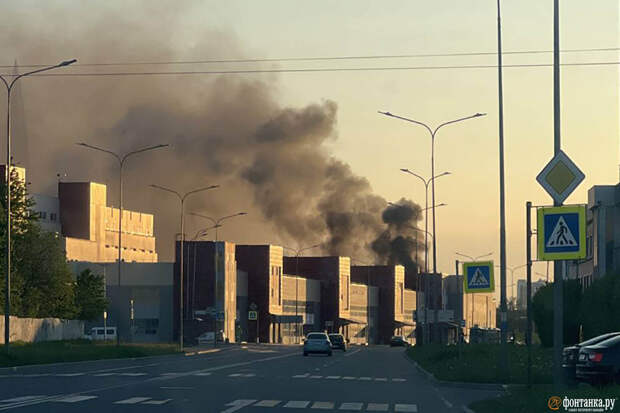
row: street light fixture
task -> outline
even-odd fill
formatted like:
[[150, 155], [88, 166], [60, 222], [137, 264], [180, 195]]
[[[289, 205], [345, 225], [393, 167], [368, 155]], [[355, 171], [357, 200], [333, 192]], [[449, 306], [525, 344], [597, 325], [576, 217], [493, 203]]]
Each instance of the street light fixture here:
[[474, 262], [481, 258], [487, 257], [493, 255], [493, 252], [474, 257], [464, 254], [457, 252], [455, 252], [455, 254], [463, 257], [468, 258], [472, 261], [474, 261]]
[[[122, 251], [122, 227], [123, 205], [123, 168], [127, 159], [132, 156], [144, 152], [162, 148], [170, 146], [166, 144], [155, 145], [132, 151], [123, 155], [114, 152], [109, 150], [82, 142], [76, 144], [79, 146], [109, 154], [115, 157], [119, 164], [119, 214], [118, 237], [118, 287], [121, 288], [121, 273]], [[120, 343], [120, 307], [117, 322], [117, 329], [116, 342], [118, 346]]]
[[323, 244], [321, 243], [310, 246], [296, 249], [288, 247], [283, 246], [283, 248], [295, 252], [296, 264], [295, 278], [296, 282], [295, 303], [295, 313], [296, 325], [295, 332], [296, 342], [299, 343], [299, 323], [297, 322], [298, 312], [298, 286], [299, 272], [298, 267], [299, 261], [299, 257], [303, 251], [313, 249], [321, 246]]
[[13, 87], [19, 79], [34, 74], [70, 65], [76, 62], [78, 59], [71, 59], [52, 66], [46, 67], [17, 75], [10, 81], [6, 80], [1, 74], [0, 78], [7, 89], [6, 138], [7, 136], [6, 151], [6, 165], [5, 169], [6, 195], [6, 231], [7, 237], [6, 250], [5, 299], [5, 323], [4, 327], [5, 349], [7, 354], [9, 353], [10, 339], [10, 298], [11, 250], [11, 160], [12, 156], [11, 151], [11, 94]]
[[212, 222], [214, 226], [210, 228], [215, 228], [216, 231], [215, 238], [216, 243], [218, 240], [218, 228], [222, 226], [221, 224], [224, 220], [235, 217], [240, 216], [247, 215], [247, 212], [242, 212], [217, 218], [214, 218], [197, 213], [191, 213], [190, 211], [189, 215], [195, 216], [206, 219]]
[[[431, 176], [434, 177], [435, 175], [434, 149], [435, 145], [435, 137], [440, 128], [452, 124], [479, 117], [486, 115], [482, 113], [477, 113], [473, 115], [449, 121], [442, 123], [433, 130], [429, 126], [422, 122], [393, 114], [389, 112], [383, 112], [379, 111], [381, 114], [420, 125], [426, 128], [430, 134], [431, 140]], [[433, 224], [433, 273], [437, 273], [436, 256], [436, 230], [435, 208], [434, 209], [435, 201], [435, 188], [434, 179], [431, 180], [432, 184]]]
[[[150, 187], [171, 193], [177, 196], [180, 202], [181, 210], [181, 223], [180, 268], [180, 274], [179, 287], [180, 291], [179, 302], [179, 321], [180, 325], [179, 332], [179, 338], [180, 350], [183, 351], [183, 321], [184, 317], [183, 310], [183, 285], [184, 265], [183, 261], [184, 253], [184, 240], [185, 236], [184, 231], [184, 203], [186, 198], [190, 195], [220, 187], [217, 185], [213, 185], [196, 189], [185, 193], [183, 195], [176, 191], [159, 185], [151, 184]], [[217, 336], [217, 332], [213, 333]]]

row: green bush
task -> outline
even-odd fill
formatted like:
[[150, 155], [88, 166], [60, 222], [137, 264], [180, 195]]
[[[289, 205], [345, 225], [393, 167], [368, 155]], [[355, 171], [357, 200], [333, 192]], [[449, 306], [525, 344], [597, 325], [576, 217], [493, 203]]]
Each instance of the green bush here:
[[[537, 291], [532, 300], [532, 307], [533, 319], [542, 345], [550, 348], [553, 344], [553, 314], [554, 310], [553, 299], [553, 284], [550, 283], [542, 287]], [[579, 332], [581, 321], [580, 313], [582, 297], [582, 292], [580, 284], [577, 280], [565, 280], [563, 284], [564, 314], [564, 336], [563, 340], [564, 344], [573, 344], [579, 341]]]

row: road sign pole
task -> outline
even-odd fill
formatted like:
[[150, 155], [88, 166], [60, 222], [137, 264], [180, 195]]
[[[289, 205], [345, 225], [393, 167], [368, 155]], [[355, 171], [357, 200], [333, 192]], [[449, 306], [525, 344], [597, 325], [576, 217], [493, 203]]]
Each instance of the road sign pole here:
[[[531, 223], [531, 210], [532, 204], [529, 200], [526, 204], [526, 261], [527, 273], [526, 300], [527, 321], [526, 334], [527, 356], [527, 382], [528, 388], [531, 388], [532, 383], [531, 376], [531, 367], [532, 361], [531, 357], [532, 335], [532, 321], [531, 298], [531, 275], [532, 263], [531, 242], [532, 238]], [[538, 234], [538, 236], [544, 236], [544, 234]]]
[[[554, 387], [557, 391], [563, 387], [562, 372], [561, 365], [563, 341], [563, 275], [561, 261], [554, 261], [554, 308], [553, 365]], [[554, 0], [554, 38], [553, 61], [554, 113], [554, 154], [557, 155], [561, 150], [561, 146], [560, 89], [559, 30], [559, 0]], [[554, 206], [561, 206], [563, 202], [555, 202]]]

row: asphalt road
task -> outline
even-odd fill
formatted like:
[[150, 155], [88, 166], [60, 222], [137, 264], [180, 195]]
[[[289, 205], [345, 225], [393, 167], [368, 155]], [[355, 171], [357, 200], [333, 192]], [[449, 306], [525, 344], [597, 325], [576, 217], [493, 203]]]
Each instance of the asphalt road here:
[[191, 356], [178, 355], [139, 359], [83, 362], [0, 370], [0, 411], [13, 410], [24, 412], [131, 412], [140, 413], [149, 412], [254, 413], [339, 411], [386, 412], [463, 412], [462, 406], [476, 399], [494, 397], [498, 392], [455, 387], [444, 387], [433, 384], [406, 359], [402, 348], [377, 347], [351, 347], [347, 352], [335, 351], [333, 356], [313, 355], [303, 358], [300, 346], [249, 345], [225, 347], [210, 353]]

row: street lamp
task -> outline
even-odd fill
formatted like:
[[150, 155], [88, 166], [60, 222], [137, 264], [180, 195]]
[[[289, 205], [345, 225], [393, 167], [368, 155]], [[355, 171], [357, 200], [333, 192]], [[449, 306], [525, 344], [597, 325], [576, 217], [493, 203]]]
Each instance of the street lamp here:
[[454, 253], [462, 257], [469, 258], [470, 260], [475, 262], [477, 260], [481, 258], [487, 257], [493, 255], [493, 252], [474, 257], [464, 254], [457, 252]]
[[[425, 127], [430, 134], [431, 138], [431, 176], [435, 177], [434, 149], [435, 137], [438, 130], [444, 126], [486, 115], [482, 113], [477, 113], [473, 115], [449, 121], [442, 123], [433, 130], [427, 124], [415, 120], [395, 115], [389, 112], [378, 112], [382, 114], [391, 117], [414, 123]], [[433, 224], [433, 273], [437, 273], [436, 258], [436, 233], [435, 229], [436, 225], [435, 212], [435, 187], [434, 180], [431, 180], [432, 184]]]
[[[121, 272], [122, 250], [122, 227], [123, 205], [123, 168], [127, 159], [132, 156], [144, 152], [162, 148], [170, 146], [167, 144], [156, 145], [132, 151], [123, 155], [118, 154], [112, 151], [82, 142], [76, 144], [79, 146], [109, 154], [115, 157], [119, 164], [119, 215], [118, 238], [118, 286], [120, 292], [121, 282]], [[119, 308], [119, 313], [117, 323], [117, 333], [116, 340], [118, 346], [120, 342], [120, 306]]]
[[210, 228], [215, 228], [215, 240], [217, 243], [218, 239], [218, 228], [222, 226], [221, 224], [224, 220], [235, 217], [240, 216], [247, 215], [247, 213], [245, 212], [240, 212], [238, 213], [218, 218], [214, 218], [200, 214], [196, 213], [189, 213], [190, 215], [200, 217], [208, 220], [212, 222], [214, 226]]
[[[433, 206], [431, 207], [428, 206], [428, 187], [431, 182], [438, 178], [443, 176], [450, 175], [452, 172], [447, 171], [435, 176], [435, 175], [428, 179], [425, 178], [405, 168], [401, 168], [400, 170], [411, 175], [420, 179], [424, 183], [425, 189], [425, 208], [422, 210], [425, 211], [425, 234], [430, 234], [428, 233], [428, 210], [433, 208], [433, 220], [434, 218], [434, 209], [436, 206], [433, 198]], [[425, 236], [425, 273], [429, 273], [428, 262], [428, 239], [426, 235]], [[435, 245], [434, 236], [435, 232], [433, 230], [433, 245]], [[436, 267], [434, 264], [435, 271], [436, 273]], [[446, 204], [444, 204], [437, 206], [442, 206]]]
[[[180, 213], [181, 223], [180, 268], [180, 275], [179, 286], [180, 290], [179, 303], [179, 323], [180, 321], [179, 336], [180, 350], [183, 351], [183, 316], [184, 318], [183, 309], [183, 280], [184, 270], [183, 266], [184, 246], [184, 203], [186, 198], [190, 195], [219, 187], [219, 185], [213, 185], [196, 189], [188, 192], [182, 195], [176, 191], [159, 185], [151, 184], [150, 187], [171, 193], [177, 196], [180, 202], [181, 209]], [[217, 332], [213, 333], [217, 336]]]
[[5, 349], [7, 354], [9, 353], [10, 335], [10, 297], [11, 249], [11, 157], [12, 159], [11, 150], [11, 94], [14, 84], [21, 78], [34, 74], [70, 65], [76, 62], [78, 59], [73, 59], [62, 62], [58, 64], [17, 75], [10, 81], [6, 80], [1, 74], [0, 78], [6, 87], [7, 93], [6, 134], [7, 139], [6, 146], [6, 165], [5, 169], [6, 177], [6, 234], [7, 238], [6, 249], [6, 253], [5, 296], [5, 342]]
[[321, 243], [310, 246], [296, 249], [288, 247], [282, 247], [289, 250], [295, 252], [296, 264], [295, 278], [296, 282], [295, 303], [295, 313], [296, 325], [295, 332], [296, 342], [299, 343], [299, 323], [297, 322], [298, 312], [298, 287], [299, 271], [298, 269], [299, 257], [303, 251], [313, 249], [321, 246], [322, 244]]

